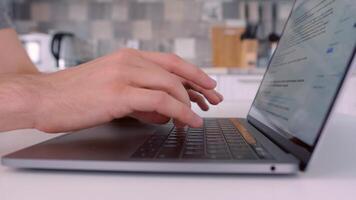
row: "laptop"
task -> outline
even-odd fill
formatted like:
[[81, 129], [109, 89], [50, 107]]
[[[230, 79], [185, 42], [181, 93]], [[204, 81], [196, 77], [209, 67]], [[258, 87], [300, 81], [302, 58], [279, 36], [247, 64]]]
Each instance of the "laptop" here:
[[80, 170], [136, 172], [171, 173], [273, 174], [294, 174], [301, 170], [305, 170], [336, 103], [338, 97], [352, 65], [356, 63], [356, 4], [354, 0], [296, 0], [277, 48], [270, 62], [250, 110], [246, 119], [234, 118], [204, 118], [204, 126], [200, 128], [175, 128], [172, 122], [162, 126], [142, 123], [131, 119], [121, 119], [100, 126], [79, 131], [73, 134], [64, 135], [2, 157], [2, 165], [17, 168], [67, 170]]

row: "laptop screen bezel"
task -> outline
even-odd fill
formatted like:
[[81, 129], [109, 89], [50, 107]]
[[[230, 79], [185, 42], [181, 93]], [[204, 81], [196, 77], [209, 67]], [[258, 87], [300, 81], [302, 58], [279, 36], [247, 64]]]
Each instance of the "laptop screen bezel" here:
[[[269, 69], [275, 53], [272, 56], [269, 62], [265, 73], [248, 114], [247, 117], [248, 122], [270, 139], [280, 147], [284, 150], [292, 154], [301, 161], [300, 167], [303, 171], [306, 167], [317, 144], [323, 131], [325, 128], [327, 121], [331, 114], [332, 110], [336, 103], [338, 97], [340, 93], [347, 76], [350, 72], [353, 63], [356, 58], [356, 43], [355, 41], [354, 49], [350, 57], [344, 74], [341, 81], [338, 86], [335, 95], [332, 100], [324, 119], [315, 141], [313, 145], [309, 145], [295, 138], [297, 140], [291, 140], [286, 138], [281, 134], [266, 125], [262, 122], [255, 118], [251, 115], [251, 111], [257, 99], [259, 93], [261, 89], [262, 84], [266, 77], [267, 73]], [[283, 29], [282, 34], [283, 35], [287, 27], [287, 23], [288, 23], [292, 15], [295, 8], [296, 2], [299, 0], [295, 0], [294, 3], [293, 8]], [[279, 43], [276, 48], [279, 49]]]

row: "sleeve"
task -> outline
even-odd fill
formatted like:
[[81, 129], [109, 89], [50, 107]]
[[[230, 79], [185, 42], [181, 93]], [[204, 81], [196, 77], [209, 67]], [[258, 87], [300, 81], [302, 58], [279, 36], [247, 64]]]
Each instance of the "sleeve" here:
[[0, 2], [0, 29], [7, 28], [13, 27], [12, 26], [11, 21], [9, 16], [7, 15], [6, 10], [2, 2]]

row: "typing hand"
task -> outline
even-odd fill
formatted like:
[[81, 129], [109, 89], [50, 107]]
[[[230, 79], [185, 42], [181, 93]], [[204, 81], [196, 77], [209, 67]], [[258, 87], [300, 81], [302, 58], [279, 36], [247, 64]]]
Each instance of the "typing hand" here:
[[204, 111], [209, 108], [205, 100], [215, 105], [221, 102], [224, 98], [214, 90], [217, 83], [196, 66], [186, 62], [177, 56], [170, 54], [147, 52], [129, 49], [124, 49], [117, 52], [73, 68], [50, 74], [20, 75], [13, 77], [14, 83], [18, 89], [16, 95], [24, 100], [18, 102], [18, 109], [25, 108], [32, 127], [46, 132], [66, 132], [95, 126], [125, 116], [131, 116], [146, 122], [157, 123], [164, 123], [173, 118], [178, 125], [188, 125], [194, 127], [202, 126], [202, 119], [190, 109], [191, 101], [196, 102]]

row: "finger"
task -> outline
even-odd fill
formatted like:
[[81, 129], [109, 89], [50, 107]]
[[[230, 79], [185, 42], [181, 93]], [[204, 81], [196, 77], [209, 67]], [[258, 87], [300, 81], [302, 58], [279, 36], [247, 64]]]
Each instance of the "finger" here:
[[170, 118], [162, 115], [155, 112], [135, 112], [130, 115], [130, 116], [144, 122], [148, 123], [161, 124], [165, 124], [169, 122], [170, 120]]
[[188, 106], [174, 98], [168, 94], [162, 91], [151, 90], [147, 89], [137, 88], [130, 88], [127, 92], [130, 99], [128, 102], [128, 106], [132, 111], [149, 112], [156, 112], [167, 117], [175, 119], [179, 121], [192, 127], [201, 127], [203, 123], [202, 118], [193, 112]]
[[[209, 90], [202, 88], [194, 83], [186, 80], [182, 80], [181, 78], [181, 82], [182, 81], [184, 86], [188, 89], [193, 89], [198, 90], [198, 92], [202, 94], [207, 98], [210, 98], [207, 100], [218, 102], [216, 103], [220, 103], [224, 99], [223, 95], [222, 95], [214, 89], [210, 90]], [[208, 95], [205, 95], [206, 94]]]
[[186, 80], [181, 77], [178, 77], [181, 81], [185, 87], [187, 89], [191, 89], [195, 90], [203, 95], [209, 102], [210, 103], [215, 105], [223, 101], [224, 97], [220, 93], [213, 89], [212, 90], [208, 90], [201, 87], [190, 81]]
[[186, 89], [191, 89], [196, 91], [203, 95], [212, 105], [216, 105], [220, 103], [222, 100], [222, 95], [217, 92], [214, 90], [207, 90], [195, 84], [188, 81], [185, 84]]
[[198, 67], [185, 61], [176, 55], [163, 53], [153, 52], [146, 52], [140, 51], [141, 56], [146, 59], [156, 63], [163, 67], [168, 71], [177, 75], [183, 78], [191, 81], [203, 88], [208, 89], [212, 89], [216, 87], [216, 81], [210, 77]]
[[221, 103], [224, 99], [224, 98], [222, 94], [220, 93], [215, 89], [213, 90], [215, 94], [219, 97]]
[[[186, 85], [193, 85], [188, 87], [188, 88], [197, 90], [198, 88], [199, 90], [198, 92], [202, 93], [208, 100], [211, 104], [215, 105], [221, 102], [223, 99], [222, 95], [213, 90], [208, 90], [202, 87], [201, 87], [193, 82], [185, 79], [184, 78], [177, 75], [175, 75], [171, 74], [181, 80], [182, 83]], [[158, 65], [160, 64], [154, 64], [156, 63], [150, 61], [148, 57], [146, 59], [143, 55], [141, 59], [140, 59], [140, 54], [150, 53], [152, 52], [133, 51], [134, 52], [129, 51], [135, 55], [132, 60], [136, 66], [139, 66], [147, 68], [153, 68], [157, 70], [161, 70], [163, 68]], [[167, 56], [167, 54], [158, 53], [163, 55]], [[153, 54], [157, 54], [157, 53], [151, 53]], [[197, 68], [197, 69], [201, 70], [198, 68]]]
[[209, 109], [209, 107], [205, 100], [201, 95], [196, 92], [192, 90], [188, 90], [188, 93], [190, 97], [191, 101], [192, 101], [198, 104], [199, 107], [204, 111], [208, 111]]
[[173, 120], [174, 126], [178, 128], [182, 128], [186, 127], [186, 124], [183, 123], [177, 120]]
[[[160, 124], [164, 124], [168, 123], [171, 119], [171, 118], [164, 116], [155, 112], [135, 112], [129, 115], [130, 116], [139, 120], [146, 123]], [[183, 127], [187, 125], [177, 120], [173, 120], [174, 125], [177, 127]]]
[[[133, 67], [128, 69], [127, 76], [129, 76], [130, 84], [134, 86], [147, 88], [157, 90], [162, 90], [171, 95], [180, 101], [184, 103], [190, 107], [191, 105], [189, 96], [185, 88], [179, 79], [172, 74], [164, 70], [159, 70], [155, 67], [149, 68], [143, 68]], [[143, 61], [139, 61], [143, 64], [149, 65], [150, 63]]]

